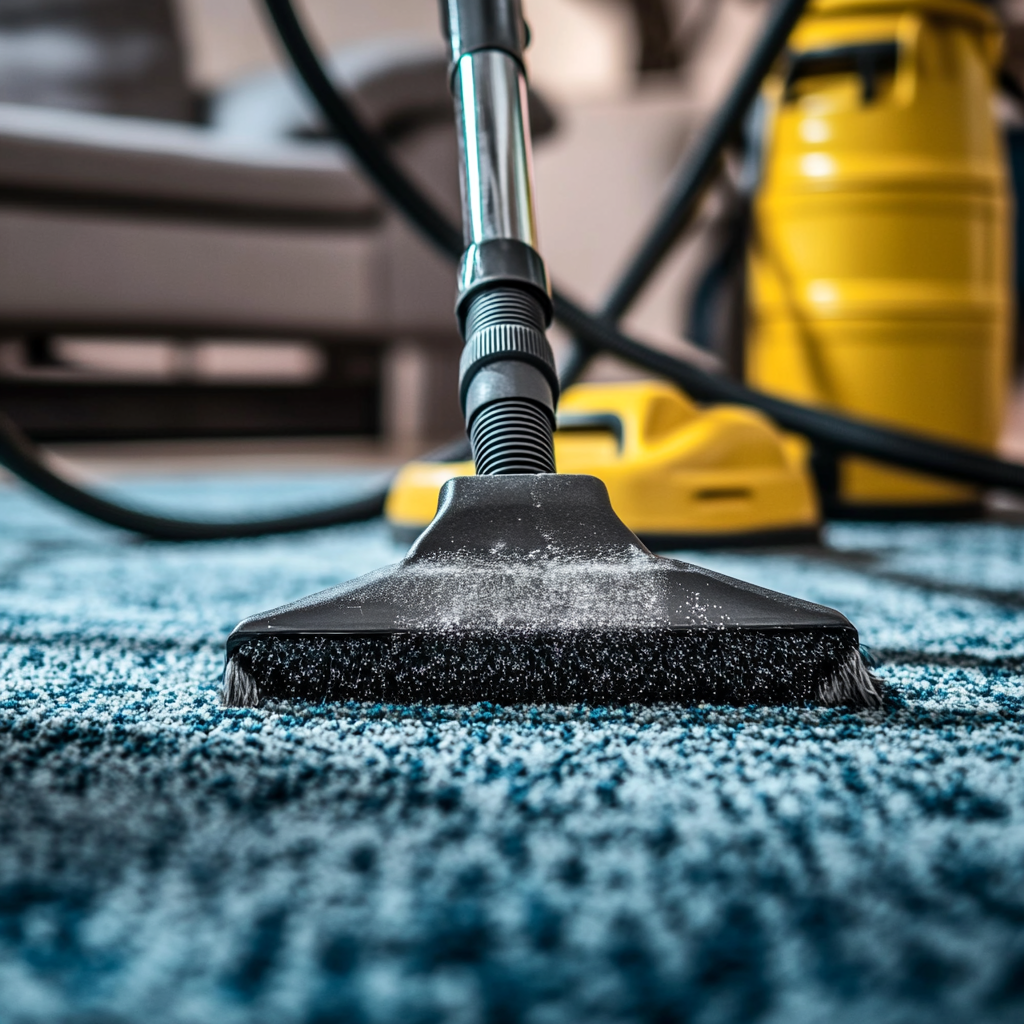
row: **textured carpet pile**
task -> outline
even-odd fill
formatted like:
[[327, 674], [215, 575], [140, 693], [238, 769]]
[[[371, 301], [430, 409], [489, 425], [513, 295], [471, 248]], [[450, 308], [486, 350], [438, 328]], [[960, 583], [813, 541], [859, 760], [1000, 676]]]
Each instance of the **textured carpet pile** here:
[[[399, 558], [379, 523], [263, 541], [177, 546], [141, 543], [63, 512], [19, 488], [0, 486], [0, 1022], [171, 1022], [557, 1023], [562, 1022], [1021, 1022], [1024, 1005], [1024, 529], [1001, 525], [832, 525], [822, 549], [691, 555], [711, 568], [838, 607], [858, 625], [885, 684], [886, 707], [870, 714], [808, 708], [299, 706], [227, 711], [217, 703], [224, 637], [238, 619]], [[324, 480], [266, 477], [211, 483], [185, 480], [135, 484], [133, 495], [190, 509], [250, 512], [281, 496], [298, 505], [329, 490]]]

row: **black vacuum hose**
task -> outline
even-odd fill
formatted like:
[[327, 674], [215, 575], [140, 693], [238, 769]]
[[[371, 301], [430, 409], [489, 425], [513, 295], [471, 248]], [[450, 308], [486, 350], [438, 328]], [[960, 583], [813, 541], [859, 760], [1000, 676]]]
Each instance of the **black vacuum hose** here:
[[[593, 316], [556, 290], [554, 315], [592, 351], [607, 351], [669, 379], [700, 401], [742, 403], [762, 410], [785, 428], [798, 432], [836, 452], [863, 455], [898, 466], [979, 485], [1024, 492], [1024, 467], [980, 452], [780, 400], [707, 373], [686, 362], [654, 350], [622, 333], [606, 318]], [[206, 540], [248, 537], [323, 527], [373, 518], [382, 511], [386, 488], [353, 502], [298, 515], [261, 521], [203, 522], [151, 515], [97, 497], [50, 471], [35, 448], [14, 424], [0, 415], [0, 463], [49, 496], [96, 519], [159, 540]], [[455, 259], [461, 254], [462, 240], [460, 233], [391, 159], [384, 145], [362, 121], [329, 80], [288, 0], [263, 0], [293, 64], [336, 135], [348, 146], [378, 185], [441, 251]], [[770, 23], [775, 49], [767, 63], [762, 42], [725, 105], [685, 166], [664, 213], [634, 262], [630, 290], [640, 288], [684, 226], [709, 178], [701, 166], [715, 168], [714, 156], [728, 139], [730, 120], [753, 75], [754, 64], [763, 69], [758, 81], [786, 42], [780, 28], [790, 16], [794, 22], [805, 5], [803, 0], [782, 0]], [[467, 444], [461, 440], [434, 454], [437, 460], [466, 457]], [[717, 148], [707, 145], [712, 134], [718, 139]]]
[[360, 499], [308, 512], [262, 520], [210, 522], [153, 515], [100, 497], [71, 483], [49, 469], [35, 446], [8, 417], [0, 413], [0, 463], [28, 483], [65, 505], [102, 522], [154, 539], [172, 541], [203, 541], [252, 537], [301, 531], [373, 519], [382, 513], [388, 488], [379, 489]]

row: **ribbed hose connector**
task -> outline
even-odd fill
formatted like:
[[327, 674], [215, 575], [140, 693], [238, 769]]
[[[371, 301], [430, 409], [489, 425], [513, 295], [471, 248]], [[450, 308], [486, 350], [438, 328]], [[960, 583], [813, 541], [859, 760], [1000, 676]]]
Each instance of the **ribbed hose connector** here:
[[513, 359], [535, 366], [548, 380], [553, 392], [553, 398], [557, 400], [558, 378], [553, 353], [546, 337], [544, 312], [538, 300], [529, 292], [513, 286], [498, 286], [473, 297], [466, 313], [464, 333], [465, 344], [460, 361], [460, 395], [465, 409], [468, 390], [475, 372], [490, 363]]
[[555, 473], [552, 427], [546, 411], [530, 400], [510, 398], [487, 405], [474, 417], [470, 429], [470, 440], [478, 475], [490, 475]]
[[513, 286], [500, 286], [474, 296], [465, 317], [465, 344], [460, 367], [460, 392], [478, 475], [555, 472], [553, 440], [554, 414], [558, 383], [553, 354], [545, 334], [545, 314], [540, 302], [529, 292]]

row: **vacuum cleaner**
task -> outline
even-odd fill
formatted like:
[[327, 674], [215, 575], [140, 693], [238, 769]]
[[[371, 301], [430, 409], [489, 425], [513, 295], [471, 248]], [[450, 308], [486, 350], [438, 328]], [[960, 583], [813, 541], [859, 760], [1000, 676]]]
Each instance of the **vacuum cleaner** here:
[[[992, 111], [1002, 58], [1002, 29], [990, 5], [964, 0], [813, 0], [788, 40], [788, 57], [777, 65], [763, 87], [764, 123], [760, 180], [753, 198], [747, 281], [749, 314], [744, 356], [746, 381], [762, 391], [994, 451], [1005, 414], [1011, 363], [1011, 204], [1003, 139]], [[981, 509], [978, 487], [902, 470], [861, 458], [840, 457], [833, 462], [830, 481], [819, 474], [828, 515], [863, 518], [958, 517]]]
[[[788, 38], [803, 12], [807, 0], [779, 0], [766, 19], [766, 27], [724, 101], [687, 154], [648, 235], [627, 266], [600, 313], [590, 314], [556, 287], [551, 291], [555, 316], [577, 341], [560, 374], [563, 391], [575, 382], [593, 354], [605, 351], [673, 383], [697, 403], [742, 405], [763, 412], [780, 429], [806, 437], [813, 445], [818, 485], [827, 498], [836, 460], [851, 455], [969, 485], [1024, 493], [1024, 466], [1006, 462], [979, 448], [803, 404], [747, 386], [650, 347], [624, 333], [616, 324], [692, 219], [702, 195], [719, 170], [723, 148], [739, 133], [766, 76], [783, 56]], [[197, 541], [250, 537], [312, 529], [371, 519], [383, 513], [388, 487], [355, 500], [294, 515], [235, 521], [205, 521], [157, 515], [113, 501], [80, 487], [52, 470], [40, 450], [0, 411], [0, 463], [40, 491], [71, 508], [100, 521], [156, 540]], [[461, 234], [391, 159], [386, 147], [332, 83], [288, 0], [264, 0], [264, 6], [294, 67], [330, 127], [378, 186], [440, 251], [457, 261], [463, 249]], [[432, 453], [431, 459], [450, 462], [469, 458], [469, 447], [461, 440]]]
[[[797, 403], [749, 387], [652, 348], [622, 332], [615, 324], [690, 222], [707, 185], [716, 177], [723, 148], [739, 132], [764, 80], [783, 53], [790, 34], [803, 12], [807, 0], [780, 0], [767, 17], [765, 29], [729, 93], [683, 161], [659, 215], [598, 316], [591, 314], [555, 287], [552, 294], [555, 317], [576, 337], [577, 345], [560, 373], [563, 390], [575, 381], [593, 353], [605, 351], [674, 383], [697, 403], [735, 403], [763, 412], [780, 428], [804, 436], [813, 444], [816, 464], [827, 466], [843, 455], [861, 455], [883, 463], [976, 486], [1024, 493], [1024, 467], [995, 458], [983, 450]], [[0, 411], [0, 463], [40, 491], [71, 508], [100, 521], [156, 540], [197, 541], [250, 537], [312, 529], [372, 519], [384, 510], [388, 487], [355, 500], [294, 515], [235, 521], [205, 521], [157, 515], [104, 498], [53, 472], [40, 450]], [[379, 187], [440, 251], [456, 260], [462, 252], [461, 234], [390, 158], [386, 147], [330, 81], [289, 0], [264, 0], [264, 6], [294, 67], [330, 127]], [[441, 448], [430, 457], [444, 462], [468, 458], [469, 446], [460, 441]]]
[[447, 0], [441, 5], [448, 36], [460, 153], [465, 247], [459, 264], [456, 315], [465, 342], [460, 365], [460, 395], [477, 475], [456, 477], [444, 483], [436, 516], [403, 561], [341, 586], [244, 620], [229, 636], [222, 698], [229, 705], [253, 705], [279, 699], [427, 702], [600, 703], [655, 702], [879, 704], [881, 687], [862, 661], [856, 629], [837, 611], [765, 590], [649, 551], [614, 513], [604, 483], [592, 476], [555, 473], [554, 428], [560, 382], [545, 332], [554, 314], [546, 268], [537, 247], [523, 49], [527, 38], [518, 0]]
[[[1024, 491], [1024, 468], [971, 448], [801, 405], [758, 391], [647, 347], [614, 326], [691, 218], [698, 202], [717, 171], [722, 150], [739, 126], [804, 7], [804, 0], [780, 0], [745, 68], [683, 165], [655, 224], [599, 316], [589, 314], [556, 289], [547, 297], [543, 265], [528, 238], [481, 237], [506, 259], [493, 283], [519, 292], [488, 301], [495, 319], [460, 306], [464, 328], [487, 339], [464, 366], [464, 401], [481, 422], [469, 424], [472, 439], [504, 471], [449, 482], [443, 490], [439, 516], [403, 564], [335, 592], [247, 621], [232, 635], [226, 680], [229, 699], [246, 704], [279, 693], [330, 694], [332, 680], [375, 677], [383, 692], [460, 694], [458, 685], [401, 689], [430, 676], [431, 658], [450, 659], [449, 682], [473, 662], [470, 642], [479, 632], [494, 687], [502, 686], [494, 668], [514, 653], [522, 669], [531, 644], [502, 645], [509, 635], [533, 632], [539, 657], [555, 665], [582, 659], [581, 674], [565, 693], [589, 684], [600, 695], [601, 651], [610, 657], [619, 637], [652, 639], [649, 660], [616, 674], [618, 696], [733, 699], [802, 699], [877, 701], [877, 686], [856, 656], [856, 633], [841, 615], [650, 556], [595, 497], [592, 482], [579, 483], [572, 501], [557, 501], [570, 478], [552, 475], [551, 410], [557, 391], [573, 381], [592, 353], [606, 350], [677, 384], [697, 402], [740, 404], [759, 410], [784, 429], [804, 435], [823, 451], [862, 456], [972, 484]], [[194, 540], [289, 531], [369, 518], [381, 513], [386, 491], [336, 507], [271, 520], [207, 523], [151, 515], [101, 498], [57, 476], [13, 424], [0, 418], [0, 461], [41, 490], [96, 518], [154, 538]], [[288, 0], [264, 0], [282, 42], [330, 126], [381, 188], [440, 249], [455, 258], [464, 251], [461, 233], [420, 193], [328, 79]], [[522, 23], [512, 4], [452, 6], [453, 57], [497, 50], [521, 69]], [[619, 580], [627, 563], [646, 581], [647, 618], [613, 612], [618, 586], [604, 591], [597, 581]], [[542, 336], [549, 309], [578, 339], [575, 355], [555, 380]], [[566, 568], [589, 598], [585, 608], [569, 603], [574, 587], [545, 590], [532, 571], [541, 565]], [[401, 657], [399, 679], [380, 681], [389, 651], [423, 643], [419, 657]], [[516, 483], [530, 492], [528, 504], [507, 493], [504, 514], [487, 498]], [[487, 278], [473, 257], [461, 263], [467, 286]], [[516, 122], [524, 144], [500, 150], [528, 164], [523, 121]], [[492, 586], [506, 557], [504, 585], [524, 584], [501, 595]], [[460, 568], [446, 579], [461, 580], [457, 594], [441, 585], [445, 566]], [[528, 185], [529, 175], [511, 176], [512, 161], [498, 181]], [[504, 186], [479, 193], [488, 204], [508, 193]], [[480, 395], [503, 399], [487, 416]], [[463, 27], [480, 44], [479, 51], [465, 49]], [[459, 443], [436, 455], [449, 460], [464, 451]], [[628, 640], [620, 663], [638, 654], [638, 645]], [[515, 368], [485, 373], [490, 358]], [[444, 638], [461, 641], [456, 665]], [[519, 347], [502, 348], [493, 338], [514, 336]], [[536, 602], [536, 617], [522, 619], [524, 602]], [[772, 664], [772, 685], [758, 672], [759, 663]], [[531, 535], [524, 523], [528, 507], [535, 510]], [[495, 570], [470, 575], [481, 559]], [[461, 599], [466, 595], [489, 598], [471, 607]], [[684, 667], [686, 649], [696, 656], [693, 670]], [[527, 464], [540, 473], [506, 473]], [[430, 576], [434, 589], [409, 584]], [[475, 537], [455, 526], [478, 526]], [[558, 608], [577, 610], [559, 621]]]

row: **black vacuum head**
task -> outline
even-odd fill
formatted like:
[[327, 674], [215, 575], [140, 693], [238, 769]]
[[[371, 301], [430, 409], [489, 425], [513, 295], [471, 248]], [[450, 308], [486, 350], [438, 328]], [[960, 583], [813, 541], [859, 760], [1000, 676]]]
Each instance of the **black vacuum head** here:
[[228, 638], [223, 700], [229, 705], [252, 706], [270, 700], [448, 703], [645, 703], [662, 702], [748, 704], [817, 703], [873, 706], [880, 703], [879, 685], [862, 663], [855, 627], [839, 612], [744, 583], [648, 551], [613, 513], [604, 484], [594, 477], [551, 475], [457, 477], [444, 485], [436, 517], [402, 562], [242, 622]]

